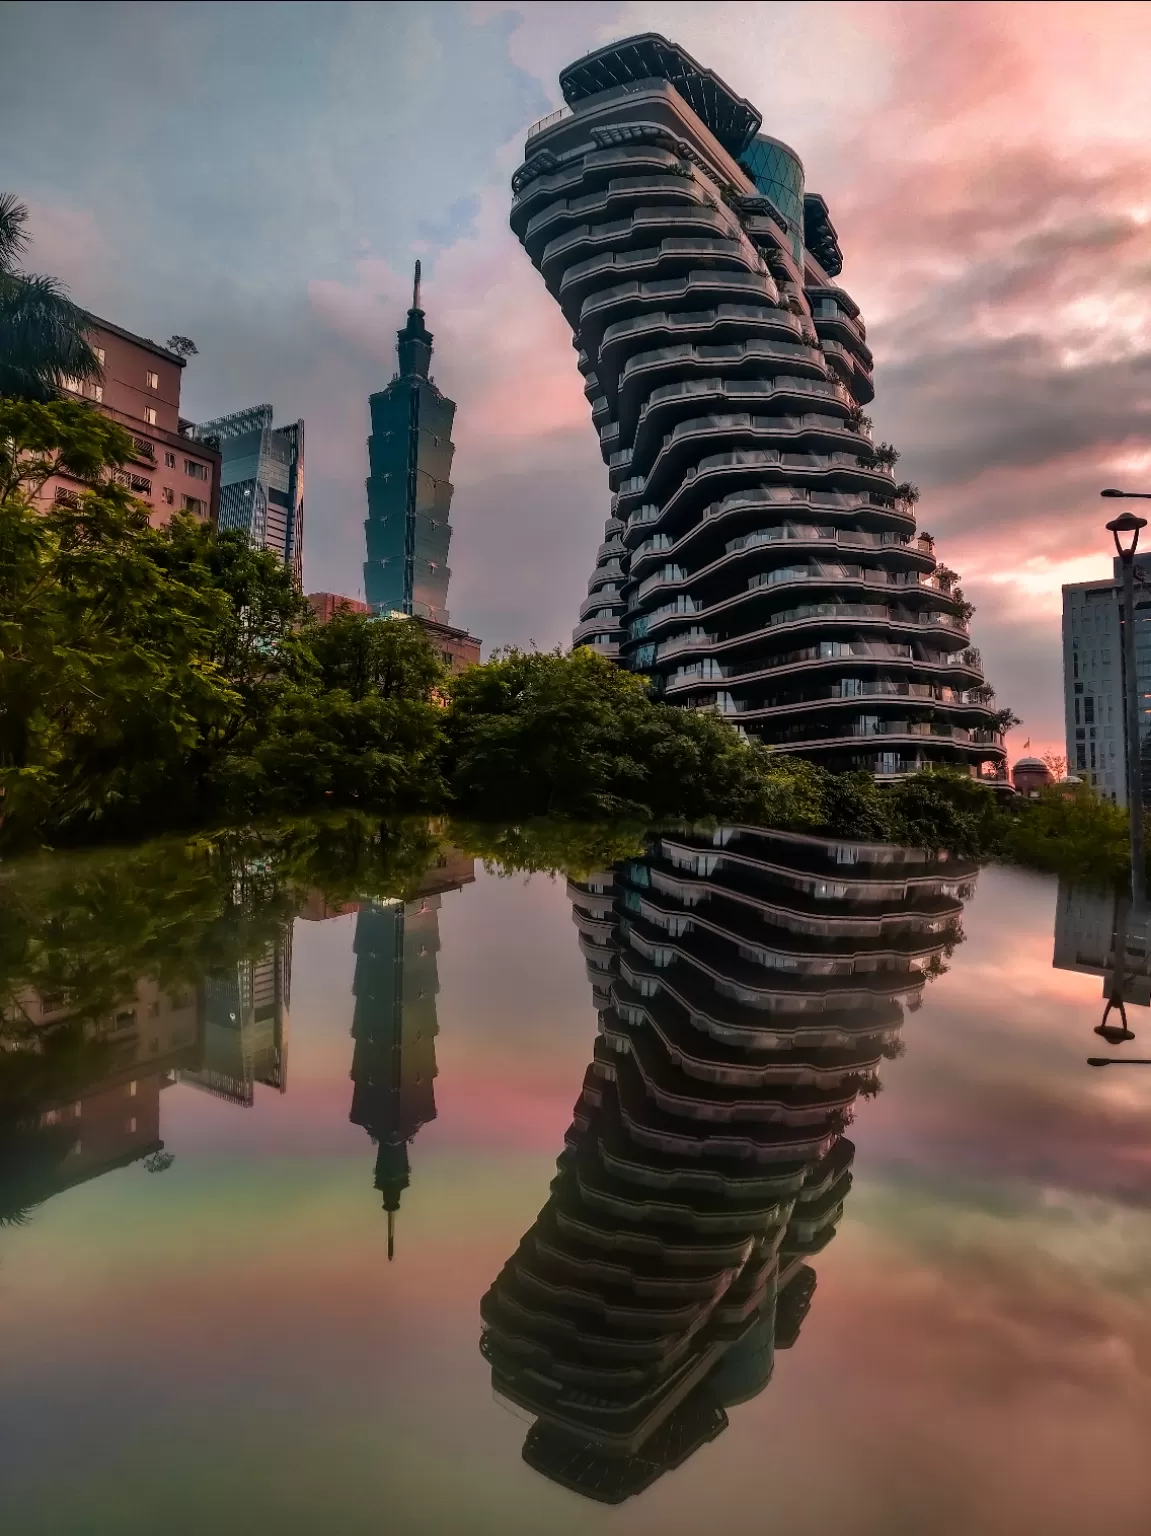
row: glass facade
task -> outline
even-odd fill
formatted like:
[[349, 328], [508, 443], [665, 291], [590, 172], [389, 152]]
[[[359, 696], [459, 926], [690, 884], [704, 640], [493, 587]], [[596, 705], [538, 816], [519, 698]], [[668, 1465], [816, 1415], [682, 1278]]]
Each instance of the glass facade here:
[[449, 566], [452, 442], [455, 403], [443, 396], [429, 376], [433, 338], [424, 323], [424, 312], [419, 306], [419, 272], [406, 325], [397, 335], [399, 371], [387, 388], [370, 397], [371, 433], [369, 440], [368, 515], [365, 525], [367, 559], [364, 566], [365, 598], [375, 613], [401, 612], [445, 624], [449, 618], [447, 599]]
[[774, 138], [762, 134], [757, 136], [741, 158], [741, 165], [762, 195], [768, 198], [783, 217], [788, 233], [792, 237], [793, 254], [797, 260], [802, 260], [804, 221], [804, 171], [801, 161], [790, 148]]
[[274, 428], [272, 405], [264, 404], [198, 424], [190, 432], [195, 438], [218, 447], [222, 458], [218, 525], [221, 530], [236, 529], [246, 533], [253, 547], [273, 550], [290, 570], [297, 587], [302, 587], [302, 558], [304, 498], [304, 421]]

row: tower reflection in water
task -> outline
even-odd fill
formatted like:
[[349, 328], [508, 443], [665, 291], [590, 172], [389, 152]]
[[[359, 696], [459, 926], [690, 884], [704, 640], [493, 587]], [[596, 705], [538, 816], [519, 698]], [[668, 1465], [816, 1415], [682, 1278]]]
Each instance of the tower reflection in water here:
[[899, 1054], [904, 1007], [918, 1008], [925, 980], [944, 969], [974, 877], [972, 866], [910, 850], [735, 827], [655, 837], [644, 859], [569, 887], [601, 1027], [547, 1202], [481, 1303], [483, 1349], [497, 1393], [536, 1417], [522, 1450], [525, 1461], [554, 1481], [609, 1504], [642, 1491], [727, 1427], [727, 1409], [760, 1393], [771, 1379], [775, 1352], [796, 1342], [817, 1282], [810, 1260], [832, 1240], [851, 1184], [854, 1145], [845, 1135], [857, 1096], [875, 1093], [881, 1059]]
[[[249, 924], [260, 934], [247, 954], [227, 964], [210, 963], [215, 927], [197, 928], [194, 903], [174, 914], [171, 956], [158, 943], [151, 961], [169, 972], [177, 959], [186, 979], [173, 987], [145, 974], [114, 1000], [93, 991], [104, 972], [98, 965], [90, 982], [81, 969], [68, 986], [52, 992], [0, 974], [0, 1225], [27, 1219], [38, 1206], [64, 1190], [137, 1162], [160, 1172], [173, 1161], [161, 1135], [161, 1093], [177, 1083], [251, 1111], [261, 1089], [286, 1093], [293, 947], [292, 904], [274, 884], [264, 892], [242, 867], [231, 878], [220, 924], [230, 931]], [[408, 1144], [423, 1125], [436, 1116], [434, 1096], [439, 898], [474, 880], [474, 861], [454, 848], [442, 845], [408, 900], [328, 901], [321, 889], [311, 889], [296, 915], [311, 923], [356, 912], [351, 1121], [367, 1130], [376, 1144], [375, 1184], [388, 1214], [389, 1258], [394, 1251], [394, 1217], [409, 1179]], [[51, 905], [32, 927], [37, 949], [47, 947], [63, 921]], [[178, 955], [184, 918], [204, 946], [204, 968], [197, 967], [196, 950]], [[131, 973], [131, 933], [117, 954], [112, 933], [110, 958]], [[68, 917], [88, 921], [81, 902], [72, 902]], [[150, 890], [129, 890], [129, 902]]]
[[474, 880], [474, 859], [448, 848], [424, 875], [413, 900], [367, 903], [358, 911], [355, 941], [353, 1096], [350, 1120], [366, 1129], [377, 1147], [374, 1181], [387, 1213], [389, 1261], [395, 1254], [395, 1216], [410, 1178], [408, 1146], [421, 1127], [435, 1118], [434, 1080], [437, 1073], [436, 1052], [440, 897]]

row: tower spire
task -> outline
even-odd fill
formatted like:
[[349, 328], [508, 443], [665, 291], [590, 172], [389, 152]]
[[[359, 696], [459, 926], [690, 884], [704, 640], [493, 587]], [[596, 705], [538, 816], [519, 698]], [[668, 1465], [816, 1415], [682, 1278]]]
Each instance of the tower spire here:
[[412, 305], [407, 314], [406, 325], [396, 334], [400, 376], [428, 379], [432, 350], [433, 336], [426, 328], [421, 302], [422, 264], [417, 258], [414, 269]]

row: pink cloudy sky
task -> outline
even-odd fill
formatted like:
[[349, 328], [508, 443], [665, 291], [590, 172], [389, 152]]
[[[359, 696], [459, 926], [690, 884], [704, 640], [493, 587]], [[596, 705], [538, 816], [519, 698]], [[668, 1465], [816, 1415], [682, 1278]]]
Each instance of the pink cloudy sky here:
[[[146, 334], [189, 333], [202, 347], [186, 379], [188, 413], [203, 416], [266, 399], [308, 423], [307, 585], [355, 592], [360, 577], [367, 394], [388, 380], [414, 256], [423, 256], [437, 380], [458, 402], [452, 614], [491, 642], [566, 641], [600, 538], [608, 491], [565, 328], [506, 226], [510, 177], [528, 124], [557, 102], [561, 64], [609, 38], [654, 28], [674, 37], [762, 107], [765, 129], [793, 143], [832, 209], [846, 258], [842, 281], [863, 306], [877, 358], [876, 430], [903, 450], [902, 470], [922, 485], [921, 516], [978, 607], [974, 633], [1002, 699], [1025, 719], [1013, 745], [1060, 746], [1059, 584], [1107, 572], [1101, 485], [1150, 483], [1151, 166], [1151, 99], [1146, 88], [1151, 10], [1134, 4], [745, 4], [310, 5], [6, 6], [0, 109], [9, 183], [34, 207], [35, 261], [65, 277], [84, 304]], [[50, 46], [59, 73], [131, 82], [131, 89], [43, 95], [40, 57]]]

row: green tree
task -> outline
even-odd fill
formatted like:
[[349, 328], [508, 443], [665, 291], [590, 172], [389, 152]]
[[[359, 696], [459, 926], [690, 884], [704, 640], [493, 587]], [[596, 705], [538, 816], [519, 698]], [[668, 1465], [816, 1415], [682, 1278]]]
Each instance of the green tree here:
[[55, 278], [21, 272], [16, 265], [30, 242], [26, 227], [28, 209], [11, 194], [0, 194], [0, 396], [45, 402], [57, 398], [62, 375], [85, 381], [101, 377], [100, 364], [86, 336], [92, 326], [88, 316], [69, 299]]
[[808, 765], [782, 758], [746, 740], [714, 713], [685, 710], [651, 700], [646, 680], [619, 668], [585, 647], [568, 655], [510, 650], [452, 680], [447, 721], [446, 771], [453, 796], [466, 813], [494, 817], [525, 817], [556, 814], [578, 817], [781, 819], [774, 824], [809, 824], [818, 811], [818, 773]]
[[[114, 467], [128, 457], [131, 444], [122, 429], [81, 403], [0, 400], [0, 790], [3, 812], [0, 834], [11, 841], [47, 828], [72, 832], [169, 796], [184, 760], [209, 725], [236, 709], [236, 696], [210, 657], [208, 640], [222, 613], [220, 595], [168, 569], [159, 557], [165, 537], [149, 527], [147, 511], [113, 478]], [[64, 468], [86, 488], [74, 501], [38, 509], [32, 497], [49, 474]]]
[[438, 807], [445, 793], [440, 771], [443, 711], [431, 701], [443, 679], [443, 671], [421, 627], [408, 619], [381, 619], [345, 612], [323, 626], [302, 615], [302, 625], [273, 639], [269, 632], [255, 654], [280, 662], [256, 683], [250, 678], [235, 683], [245, 702], [240, 722], [208, 770], [207, 793], [223, 814], [234, 817], [265, 811], [305, 810], [326, 800], [411, 810]]
[[886, 790], [887, 838], [903, 845], [934, 851], [944, 849], [969, 857], [987, 856], [998, 848], [1002, 833], [1002, 816], [992, 790], [961, 770], [940, 767], [922, 771], [895, 783]]
[[1129, 826], [1126, 810], [1099, 795], [1090, 785], [1082, 784], [1074, 787], [1053, 784], [1040, 790], [1037, 798], [1014, 803], [1005, 817], [1001, 833], [1001, 850], [1010, 860], [1033, 867], [1052, 870], [1080, 879], [1104, 882], [1125, 876], [1129, 868]]

